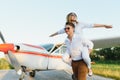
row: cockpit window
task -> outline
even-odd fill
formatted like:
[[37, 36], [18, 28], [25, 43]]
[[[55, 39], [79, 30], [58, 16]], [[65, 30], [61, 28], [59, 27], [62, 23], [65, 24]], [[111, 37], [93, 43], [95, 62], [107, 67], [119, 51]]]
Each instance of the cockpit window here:
[[62, 46], [56, 50], [55, 49], [54, 54], [64, 54], [66, 50], [66, 46], [64, 45]]
[[40, 45], [45, 48], [48, 52], [53, 48], [54, 44], [42, 44], [44, 45]]

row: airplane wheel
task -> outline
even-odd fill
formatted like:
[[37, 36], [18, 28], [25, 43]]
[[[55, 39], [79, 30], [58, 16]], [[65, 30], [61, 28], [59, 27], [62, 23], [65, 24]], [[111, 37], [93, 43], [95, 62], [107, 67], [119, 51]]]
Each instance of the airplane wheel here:
[[35, 77], [35, 70], [31, 70], [33, 71], [28, 74], [32, 77]]
[[24, 80], [24, 79], [26, 75], [23, 71], [22, 74], [20, 76], [19, 80]]
[[21, 79], [18, 80], [25, 80], [23, 79], [19, 78]]

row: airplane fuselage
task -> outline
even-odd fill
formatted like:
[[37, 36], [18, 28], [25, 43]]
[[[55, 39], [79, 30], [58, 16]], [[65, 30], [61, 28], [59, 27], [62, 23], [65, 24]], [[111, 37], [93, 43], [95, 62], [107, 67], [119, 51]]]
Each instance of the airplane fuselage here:
[[37, 46], [35, 46], [27, 44], [16, 44], [21, 48], [17, 51], [12, 51], [12, 53], [13, 53], [20, 64], [21, 65], [25, 66], [33, 70], [37, 69], [40, 70], [49, 70], [53, 69], [60, 70], [64, 70], [71, 71], [71, 66], [63, 62], [62, 57], [62, 55], [56, 54], [51, 54], [44, 49], [44, 48]]

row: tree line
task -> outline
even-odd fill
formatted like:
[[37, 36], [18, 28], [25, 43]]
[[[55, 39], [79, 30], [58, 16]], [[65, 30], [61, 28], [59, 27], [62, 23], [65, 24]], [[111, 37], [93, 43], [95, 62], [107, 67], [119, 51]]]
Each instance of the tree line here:
[[94, 51], [90, 54], [92, 55], [90, 55], [92, 60], [120, 60], [120, 47], [112, 47], [108, 48], [103, 48], [92, 50]]

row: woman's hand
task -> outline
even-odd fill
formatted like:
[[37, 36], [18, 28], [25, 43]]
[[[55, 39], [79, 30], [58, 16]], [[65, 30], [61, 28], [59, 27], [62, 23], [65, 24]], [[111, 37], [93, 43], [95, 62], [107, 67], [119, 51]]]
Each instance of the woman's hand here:
[[112, 25], [104, 25], [105, 28], [112, 28]]

